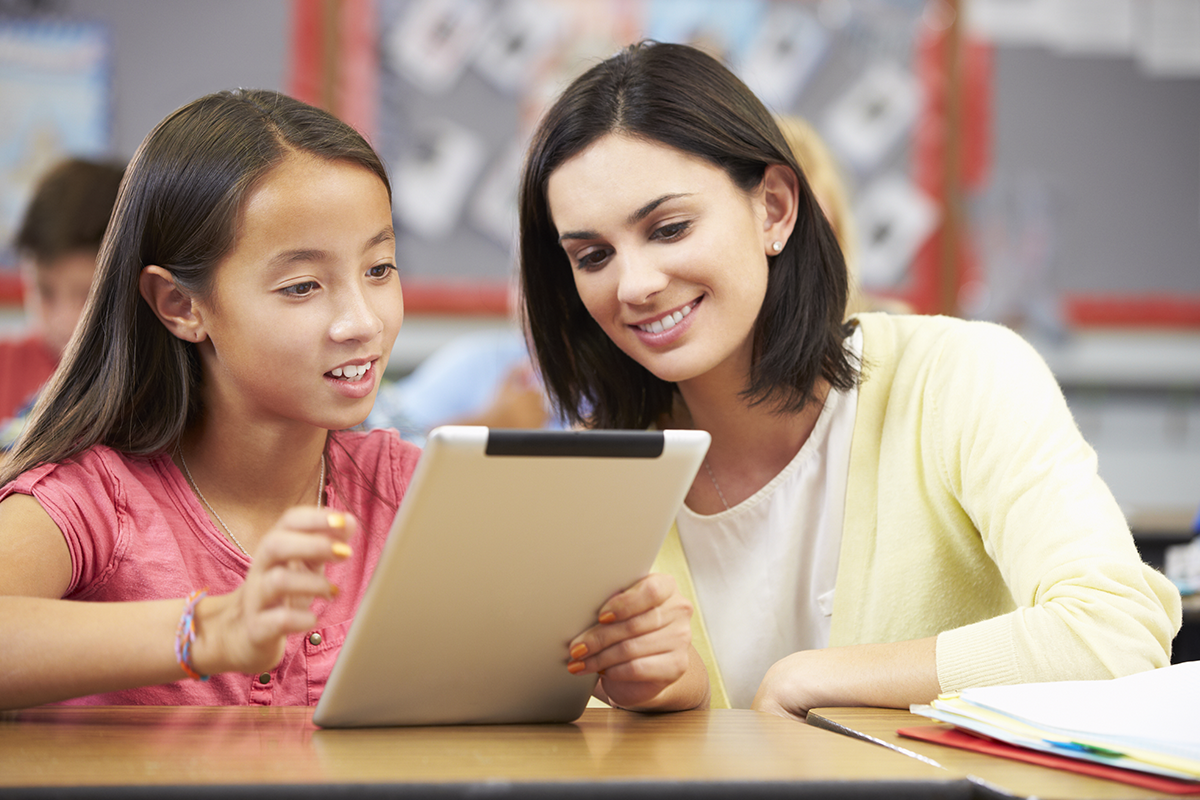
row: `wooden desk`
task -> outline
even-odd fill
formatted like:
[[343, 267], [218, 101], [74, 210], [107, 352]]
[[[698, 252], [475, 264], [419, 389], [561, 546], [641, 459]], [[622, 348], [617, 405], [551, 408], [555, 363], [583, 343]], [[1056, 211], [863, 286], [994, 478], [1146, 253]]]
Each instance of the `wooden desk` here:
[[800, 794], [809, 797], [975, 798], [996, 796], [958, 776], [918, 760], [818, 728], [751, 711], [701, 711], [662, 715], [641, 715], [608, 709], [589, 709], [576, 724], [562, 725], [320, 730], [312, 725], [310, 708], [202, 707], [98, 707], [90, 708], [46, 708], [0, 714], [0, 795], [6, 797], [86, 796], [212, 796], [330, 797], [366, 793], [373, 797], [473, 795], [603, 797], [773, 797]]
[[838, 731], [851, 736], [863, 737], [889, 748], [898, 748], [917, 757], [930, 759], [957, 776], [967, 776], [988, 786], [1020, 796], [1035, 796], [1042, 799], [1063, 798], [1081, 799], [1086, 798], [1131, 800], [1141, 798], [1177, 798], [1181, 796], [1154, 792], [1127, 784], [1090, 777], [1064, 771], [901, 737], [894, 732], [899, 728], [926, 725], [939, 725], [935, 721], [899, 710], [864, 708], [813, 709], [808, 716], [809, 725]]

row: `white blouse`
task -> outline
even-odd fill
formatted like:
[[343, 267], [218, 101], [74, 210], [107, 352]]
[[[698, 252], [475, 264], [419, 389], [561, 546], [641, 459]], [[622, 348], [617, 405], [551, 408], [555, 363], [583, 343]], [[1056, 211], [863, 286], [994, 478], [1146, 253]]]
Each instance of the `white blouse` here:
[[[700, 515], [684, 506], [677, 518], [677, 525], [718, 665], [733, 707], [748, 709], [768, 668], [785, 656], [801, 650], [827, 647], [841, 539], [851, 440], [857, 404], [857, 388], [846, 392], [830, 391], [810, 437], [785, 469], [754, 495], [730, 509], [713, 515]], [[862, 335], [859, 328], [848, 342], [856, 362], [861, 359]]]

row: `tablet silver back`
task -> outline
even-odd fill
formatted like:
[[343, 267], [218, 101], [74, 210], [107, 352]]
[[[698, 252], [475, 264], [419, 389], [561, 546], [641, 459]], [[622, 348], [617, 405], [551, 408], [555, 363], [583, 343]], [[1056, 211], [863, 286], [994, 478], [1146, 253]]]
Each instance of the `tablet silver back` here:
[[709, 435], [701, 431], [499, 431], [478, 427], [446, 426], [433, 431], [395, 519], [379, 563], [313, 717], [322, 727], [496, 723], [569, 722], [581, 716], [597, 678], [567, 673], [567, 642], [596, 622], [599, 608], [610, 596], [636, 582], [648, 572], [708, 448]]

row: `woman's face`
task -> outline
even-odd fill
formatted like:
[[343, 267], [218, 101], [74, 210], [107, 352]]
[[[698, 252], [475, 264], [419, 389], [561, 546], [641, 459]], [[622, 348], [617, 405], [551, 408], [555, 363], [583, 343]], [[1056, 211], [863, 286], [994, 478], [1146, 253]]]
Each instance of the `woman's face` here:
[[403, 316], [403, 300], [395, 263], [395, 241], [390, 204], [384, 183], [370, 171], [348, 162], [330, 162], [306, 155], [292, 155], [275, 168], [246, 197], [234, 249], [216, 269], [213, 294], [197, 304], [204, 341], [200, 342], [206, 406], [257, 424], [291, 420], [327, 429], [344, 429], [363, 422], [371, 407]]
[[608, 134], [560, 166], [549, 178], [547, 192], [551, 215], [572, 268], [577, 291], [592, 317], [619, 348], [662, 380], [679, 383], [716, 373], [740, 391], [749, 369], [753, 327], [766, 293], [769, 249], [780, 233], [762, 187], [748, 195], [737, 187], [723, 170], [701, 159], [661, 144], [618, 134]]

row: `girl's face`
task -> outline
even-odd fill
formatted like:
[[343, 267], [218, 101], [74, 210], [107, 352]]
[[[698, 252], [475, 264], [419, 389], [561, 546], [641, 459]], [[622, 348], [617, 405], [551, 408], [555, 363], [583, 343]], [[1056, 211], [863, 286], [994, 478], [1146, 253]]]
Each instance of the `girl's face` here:
[[779, 232], [763, 187], [748, 195], [737, 187], [724, 171], [708, 162], [662, 144], [611, 133], [561, 165], [548, 179], [547, 197], [560, 242], [572, 267], [576, 288], [587, 310], [616, 345], [660, 379], [682, 383], [717, 370], [740, 390], [750, 365], [752, 330], [766, 293], [769, 249]]
[[216, 269], [213, 294], [198, 305], [206, 407], [232, 412], [248, 422], [291, 420], [327, 429], [345, 429], [361, 423], [369, 413], [403, 316], [403, 300], [395, 263], [395, 240], [386, 186], [372, 172], [348, 162], [332, 162], [301, 154], [288, 157], [246, 196], [234, 249]]

